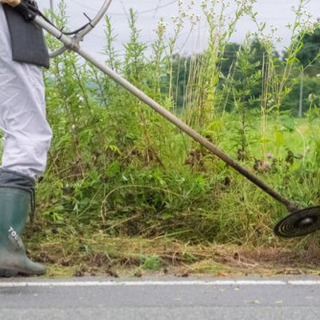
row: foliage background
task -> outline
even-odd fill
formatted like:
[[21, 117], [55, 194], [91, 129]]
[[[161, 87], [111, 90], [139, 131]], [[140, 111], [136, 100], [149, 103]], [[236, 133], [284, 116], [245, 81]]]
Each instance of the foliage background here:
[[[272, 228], [279, 219], [287, 214], [286, 209], [178, 130], [74, 53], [69, 52], [52, 61], [51, 69], [45, 72], [48, 118], [55, 134], [49, 156], [48, 170], [38, 185], [38, 215], [43, 237], [48, 240], [78, 238], [80, 251], [91, 254], [90, 236], [100, 235], [109, 239], [127, 238], [152, 239], [167, 239], [193, 245], [206, 244], [260, 245], [279, 246], [286, 245], [273, 235]], [[302, 206], [318, 205], [320, 192], [319, 177], [320, 148], [319, 127], [319, 30], [317, 24], [306, 20], [303, 9], [306, 1], [301, 0], [296, 12], [296, 20], [292, 27], [291, 45], [282, 54], [275, 51], [276, 33], [266, 34], [265, 24], [257, 24], [257, 31], [240, 44], [229, 42], [239, 17], [247, 16], [255, 21], [254, 0], [235, 1], [238, 5], [235, 17], [224, 17], [225, 1], [203, 1], [203, 8], [210, 31], [209, 46], [203, 53], [186, 57], [175, 54], [175, 43], [185, 19], [192, 19], [181, 9], [176, 21], [175, 33], [168, 36], [165, 24], [161, 20], [156, 29], [158, 39], [149, 46], [139, 40], [139, 31], [136, 26], [138, 16], [131, 10], [129, 21], [131, 36], [124, 48], [125, 53], [122, 57], [113, 47], [116, 36], [110, 18], [106, 17], [105, 62], [132, 83], [179, 117], [282, 194]], [[59, 15], [50, 17], [61, 27], [67, 24], [64, 1], [61, 1]], [[304, 90], [302, 95], [303, 117], [298, 118], [301, 78], [304, 74]], [[54, 50], [59, 44], [48, 36], [49, 47]], [[308, 240], [296, 240], [288, 243], [303, 244]], [[151, 265], [159, 260], [152, 258]], [[144, 257], [141, 264], [147, 263]]]

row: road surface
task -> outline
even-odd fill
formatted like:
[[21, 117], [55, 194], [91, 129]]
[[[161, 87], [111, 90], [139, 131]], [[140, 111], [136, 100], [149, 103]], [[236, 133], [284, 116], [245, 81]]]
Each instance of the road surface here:
[[185, 280], [172, 278], [158, 280], [121, 280], [99, 279], [89, 279], [64, 281], [58, 280], [20, 280], [0, 279], [0, 320], [51, 320], [55, 319], [64, 320], [81, 319], [128, 320], [160, 320], [164, 319], [187, 320], [196, 319], [203, 320], [210, 319], [225, 320], [256, 320], [320, 320], [320, 278], [300, 278], [244, 280], [196, 279]]

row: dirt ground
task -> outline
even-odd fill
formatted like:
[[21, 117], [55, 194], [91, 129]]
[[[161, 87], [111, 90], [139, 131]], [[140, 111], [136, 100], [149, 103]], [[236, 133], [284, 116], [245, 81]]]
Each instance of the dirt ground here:
[[40, 247], [29, 243], [29, 255], [35, 260], [46, 264], [48, 268], [47, 277], [81, 277], [85, 276], [142, 277], [153, 275], [170, 275], [179, 277], [198, 276], [204, 275], [219, 277], [250, 276], [272, 277], [279, 275], [302, 275], [307, 274], [320, 275], [320, 246], [317, 237], [295, 241], [269, 246], [261, 246], [255, 247], [244, 245], [240, 246], [232, 245], [189, 245], [175, 241], [136, 239], [113, 239], [94, 236], [90, 239], [81, 239], [63, 243], [50, 241], [41, 243]]

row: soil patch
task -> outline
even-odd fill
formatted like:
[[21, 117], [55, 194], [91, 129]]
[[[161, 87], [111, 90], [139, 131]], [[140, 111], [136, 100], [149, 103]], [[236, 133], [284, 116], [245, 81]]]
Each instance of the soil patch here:
[[320, 274], [320, 247], [316, 237], [295, 241], [285, 242], [270, 246], [245, 246], [211, 244], [203, 245], [192, 245], [169, 239], [161, 238], [151, 240], [140, 238], [111, 238], [103, 234], [96, 234], [89, 237], [80, 236], [76, 237], [50, 238], [42, 239], [39, 246], [32, 238], [27, 241], [30, 256], [35, 260], [47, 264], [49, 277], [66, 277], [99, 276], [103, 275], [115, 277], [129, 276], [138, 277], [147, 276], [151, 274], [168, 275], [183, 277], [198, 275], [207, 275], [219, 277], [227, 277], [248, 275], [270, 276], [283, 275]]

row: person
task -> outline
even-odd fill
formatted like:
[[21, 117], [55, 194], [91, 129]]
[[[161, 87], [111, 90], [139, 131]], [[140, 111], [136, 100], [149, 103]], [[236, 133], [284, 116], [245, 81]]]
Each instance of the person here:
[[30, 213], [34, 208], [34, 196], [37, 177], [41, 176], [45, 169], [47, 160], [47, 155], [52, 136], [52, 132], [46, 118], [45, 99], [42, 69], [34, 64], [25, 63], [14, 61], [12, 55], [12, 41], [5, 12], [5, 5], [13, 7], [19, 5], [21, 0], [0, 0], [0, 127], [3, 132], [3, 146], [2, 163], [0, 169], [0, 276], [4, 277], [41, 275], [45, 273], [45, 266], [30, 260], [27, 256], [21, 237]]

